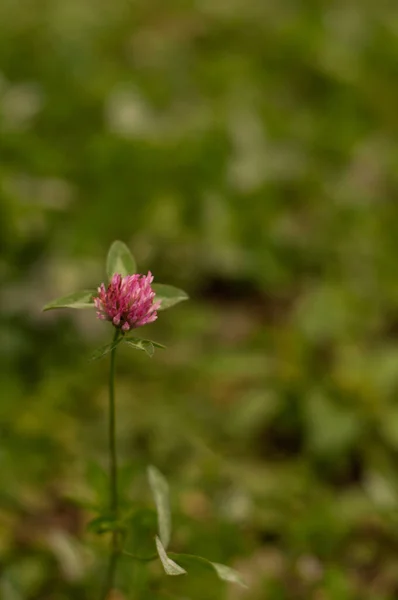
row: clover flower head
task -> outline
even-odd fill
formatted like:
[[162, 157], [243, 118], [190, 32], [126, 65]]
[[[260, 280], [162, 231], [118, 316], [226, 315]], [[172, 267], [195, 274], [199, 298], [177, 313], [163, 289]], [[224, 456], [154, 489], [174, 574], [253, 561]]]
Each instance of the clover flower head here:
[[139, 274], [130, 275], [123, 277], [119, 274], [114, 274], [107, 288], [103, 282], [98, 289], [98, 296], [94, 297], [94, 302], [97, 309], [97, 317], [103, 320], [111, 321], [114, 326], [124, 332], [143, 326], [156, 320], [161, 301], [154, 302], [155, 293], [151, 286], [153, 279], [151, 272], [148, 272], [147, 276]]

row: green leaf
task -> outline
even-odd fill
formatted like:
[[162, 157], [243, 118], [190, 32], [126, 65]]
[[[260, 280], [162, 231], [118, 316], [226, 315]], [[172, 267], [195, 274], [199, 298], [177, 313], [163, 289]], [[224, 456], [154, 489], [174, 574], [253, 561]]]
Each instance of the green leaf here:
[[211, 562], [211, 564], [215, 570], [219, 578], [222, 580], [240, 585], [241, 587], [248, 588], [247, 584], [243, 580], [241, 576], [238, 572], [231, 568], [223, 564]]
[[164, 310], [173, 306], [189, 298], [189, 296], [182, 290], [172, 286], [164, 284], [152, 284], [152, 289], [156, 292], [155, 301], [161, 300], [161, 304], [159, 310]]
[[135, 349], [146, 352], [149, 357], [153, 356], [155, 348], [164, 349], [167, 347], [159, 343], [152, 340], [143, 339], [134, 337], [130, 337], [124, 336], [123, 341]]
[[95, 307], [93, 299], [93, 296], [97, 294], [95, 290], [84, 290], [76, 292], [70, 294], [53, 301], [44, 306], [43, 311], [62, 308], [69, 308], [78, 309], [91, 308]]
[[163, 545], [161, 541], [157, 535], [155, 539], [156, 541], [156, 545], [159, 557], [161, 561], [165, 571], [167, 575], [174, 576], [182, 575], [183, 574], [187, 574], [185, 570], [171, 559], [169, 558]]
[[106, 271], [110, 280], [115, 273], [121, 274], [123, 277], [136, 273], [136, 264], [135, 260], [127, 246], [122, 241], [114, 241], [109, 250], [106, 261]]
[[212, 562], [202, 557], [193, 555], [185, 554], [170, 553], [169, 557], [173, 557], [187, 569], [201, 567], [207, 570], [210, 570], [217, 575], [219, 579], [240, 585], [242, 587], [247, 588], [247, 586], [238, 572], [225, 565]]
[[169, 488], [167, 480], [157, 468], [153, 466], [148, 466], [148, 476], [149, 482], [157, 510], [159, 536], [164, 548], [167, 548], [169, 544], [171, 535], [171, 515], [169, 497]]
[[94, 351], [90, 357], [91, 362], [92, 361], [97, 360], [102, 358], [118, 346], [118, 344], [122, 342], [122, 337], [119, 337], [117, 340], [110, 343], [102, 346], [98, 348]]
[[134, 342], [132, 339], [128, 339], [124, 342], [131, 347], [138, 350], [143, 351], [150, 357], [152, 357], [154, 353], [154, 345], [151, 341], [147, 340], [143, 340], [137, 339]]
[[126, 342], [131, 342], [135, 343], [142, 342], [149, 342], [156, 348], [162, 349], [166, 349], [166, 346], [153, 340], [151, 340], [140, 338], [133, 336], [132, 336], [127, 333], [123, 337], [123, 341]]

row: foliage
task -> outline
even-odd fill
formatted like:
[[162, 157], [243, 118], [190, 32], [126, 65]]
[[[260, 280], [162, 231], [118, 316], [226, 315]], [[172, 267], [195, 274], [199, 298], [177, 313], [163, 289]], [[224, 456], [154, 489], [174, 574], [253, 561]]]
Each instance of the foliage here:
[[119, 448], [123, 460], [120, 485], [129, 505], [140, 497], [152, 546], [140, 550], [149, 557], [158, 528], [144, 469], [155, 464], [169, 480], [173, 521], [172, 560], [188, 571], [188, 565], [174, 555], [194, 553], [237, 568], [250, 587], [246, 590], [224, 584], [203, 566], [185, 576], [165, 578], [158, 562], [141, 565], [125, 556], [120, 573], [126, 597], [250, 600], [394, 600], [398, 592], [396, 567], [398, 410], [396, 405], [398, 281], [395, 257], [398, 253], [397, 154], [396, 5], [352, 0], [342, 3], [246, 0], [183, 2], [60, 0], [0, 1], [0, 120], [2, 159], [0, 167], [1, 379], [0, 595], [11, 600], [92, 600], [104, 566], [94, 558], [106, 550], [106, 537], [85, 529], [104, 499], [106, 360], [87, 362], [92, 347], [106, 343], [103, 327], [89, 311], [40, 312], [46, 299], [97, 286], [103, 275], [101, 260], [113, 238], [126, 240], [144, 272], [150, 267], [156, 278], [188, 290], [192, 302], [179, 304], [172, 316], [166, 310], [144, 334], [168, 345], [149, 361], [143, 352], [130, 353], [126, 343], [119, 349], [121, 376], [118, 384]]

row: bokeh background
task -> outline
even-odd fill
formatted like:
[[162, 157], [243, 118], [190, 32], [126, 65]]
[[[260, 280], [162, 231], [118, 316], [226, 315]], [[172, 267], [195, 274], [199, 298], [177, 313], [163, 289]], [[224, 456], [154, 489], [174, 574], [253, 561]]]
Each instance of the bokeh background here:
[[109, 340], [110, 330], [89, 311], [40, 312], [46, 302], [72, 290], [95, 286], [104, 279], [104, 260], [111, 241], [122, 238], [131, 248], [143, 273], [151, 269], [158, 281], [186, 288], [192, 299], [161, 315], [145, 334], [169, 346], [151, 359], [123, 348], [118, 355], [119, 445], [123, 483], [132, 500], [151, 501], [145, 480], [145, 466], [153, 463], [169, 478], [174, 516], [173, 550], [198, 554], [239, 569], [250, 585], [247, 591], [223, 584], [204, 572], [169, 579], [154, 567], [149, 583], [130, 561], [121, 567], [125, 598], [196, 600], [391, 600], [398, 597], [398, 146], [398, 5], [387, 0], [307, 0], [135, 0], [2, 0], [0, 4], [0, 271], [1, 275], [0, 364], [0, 593], [3, 600], [90, 600], [97, 597], [97, 542], [84, 528], [91, 513], [85, 506], [103, 492], [106, 457], [107, 360], [89, 363], [91, 350]]

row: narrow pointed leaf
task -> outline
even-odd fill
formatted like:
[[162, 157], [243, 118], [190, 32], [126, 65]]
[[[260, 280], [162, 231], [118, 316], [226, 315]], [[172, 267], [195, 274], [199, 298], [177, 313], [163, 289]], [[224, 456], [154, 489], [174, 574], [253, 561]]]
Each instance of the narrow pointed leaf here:
[[125, 343], [129, 346], [133, 348], [138, 350], [143, 351], [151, 358], [153, 356], [154, 352], [154, 346], [152, 342], [148, 340], [140, 340], [138, 339], [134, 341], [130, 340], [126, 340]]
[[92, 354], [90, 358], [91, 361], [97, 360], [102, 358], [105, 356], [115, 348], [116, 348], [118, 344], [123, 340], [120, 336], [116, 341], [110, 343], [102, 346], [96, 349]]
[[173, 306], [189, 298], [187, 294], [182, 290], [170, 285], [162, 284], [152, 284], [152, 289], [156, 292], [155, 301], [161, 300], [161, 304], [159, 310], [164, 310]]
[[176, 576], [186, 574], [186, 571], [180, 566], [168, 557], [166, 552], [161, 541], [157, 535], [155, 539], [156, 541], [156, 545], [158, 554], [167, 575]]
[[157, 468], [153, 466], [148, 466], [148, 478], [157, 511], [159, 536], [164, 548], [167, 548], [169, 544], [171, 535], [171, 514], [169, 498], [169, 488], [167, 480]]
[[66, 308], [80, 309], [91, 308], [95, 307], [94, 303], [93, 298], [96, 294], [96, 290], [85, 290], [81, 291], [75, 292], [68, 295], [55, 300], [51, 302], [44, 306], [43, 311], [55, 309]]
[[106, 263], [106, 271], [110, 280], [115, 273], [121, 274], [123, 277], [136, 273], [136, 262], [128, 247], [122, 241], [114, 241], [111, 246], [108, 253]]
[[238, 572], [231, 568], [223, 564], [211, 562], [211, 563], [217, 574], [219, 578], [225, 581], [237, 584], [243, 587], [247, 587], [247, 584], [243, 580], [241, 576]]
[[166, 349], [166, 346], [160, 343], [156, 342], [152, 340], [144, 340], [146, 341], [150, 341], [155, 348], [162, 349]]
[[247, 585], [239, 573], [227, 566], [222, 564], [212, 562], [202, 557], [193, 555], [185, 554], [170, 553], [169, 558], [171, 557], [176, 560], [188, 569], [201, 567], [205, 569], [213, 571], [221, 580], [240, 585], [242, 587], [247, 588]]

